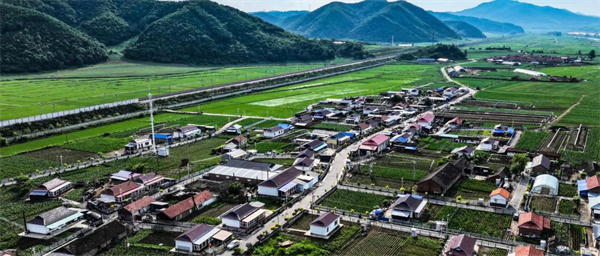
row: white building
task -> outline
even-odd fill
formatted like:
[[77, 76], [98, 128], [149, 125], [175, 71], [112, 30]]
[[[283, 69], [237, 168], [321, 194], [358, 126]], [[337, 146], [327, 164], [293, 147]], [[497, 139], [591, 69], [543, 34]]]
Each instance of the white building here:
[[201, 224], [194, 227], [188, 231], [175, 238], [175, 246], [176, 250], [180, 251], [189, 252], [200, 252], [202, 251], [211, 244], [214, 246], [215, 242], [221, 243], [227, 240], [232, 236], [231, 232], [224, 231], [218, 228], [214, 227], [205, 224]]
[[492, 139], [488, 137], [482, 140], [476, 149], [478, 150], [485, 151], [494, 151], [498, 149], [499, 145], [499, 141]]
[[265, 210], [254, 206], [248, 203], [236, 206], [232, 209], [224, 214], [220, 217], [225, 227], [229, 227], [239, 229], [246, 229], [251, 228], [260, 223], [266, 216]]
[[501, 188], [499, 188], [491, 192], [490, 197], [490, 205], [500, 206], [505, 207], [508, 203], [508, 201], [510, 197], [510, 192], [505, 189]]
[[241, 125], [235, 124], [231, 126], [226, 130], [227, 133], [240, 134], [243, 132], [243, 127]]
[[283, 197], [289, 196], [297, 191], [296, 183], [292, 181], [302, 174], [303, 172], [293, 167], [287, 169], [279, 174], [266, 180], [258, 185], [258, 194], [262, 196]]
[[132, 140], [126, 145], [125, 146], [125, 152], [131, 154], [132, 154], [136, 153], [140, 151], [149, 150], [152, 146], [153, 144], [151, 139], [145, 138], [140, 138]]
[[554, 196], [558, 195], [559, 183], [557, 178], [551, 175], [545, 174], [536, 177], [533, 185], [530, 192], [535, 193], [542, 194], [546, 194]]
[[281, 127], [280, 126], [277, 126], [263, 130], [263, 136], [267, 138], [274, 138], [284, 134], [285, 130]]
[[192, 125], [187, 125], [187, 126], [179, 128], [173, 132], [173, 138], [176, 139], [188, 139], [196, 137], [196, 136], [201, 134], [201, 130], [196, 126]]
[[394, 202], [390, 208], [392, 209], [391, 218], [393, 221], [394, 219], [401, 220], [408, 220], [412, 218], [418, 218], [425, 208], [427, 201], [420, 196], [412, 195], [402, 195], [398, 196], [398, 199]]
[[431, 129], [433, 123], [435, 119], [435, 114], [434, 116], [433, 112], [429, 111], [418, 116], [416, 123], [422, 127], [423, 127], [427, 129]]
[[310, 234], [313, 236], [328, 237], [334, 233], [340, 226], [340, 219], [341, 217], [335, 214], [327, 212], [320, 215], [318, 218], [311, 222], [310, 227]]
[[69, 224], [75, 222], [83, 217], [83, 214], [75, 210], [72, 210], [61, 206], [41, 214], [26, 223], [27, 229], [28, 232], [46, 235], [64, 228]]

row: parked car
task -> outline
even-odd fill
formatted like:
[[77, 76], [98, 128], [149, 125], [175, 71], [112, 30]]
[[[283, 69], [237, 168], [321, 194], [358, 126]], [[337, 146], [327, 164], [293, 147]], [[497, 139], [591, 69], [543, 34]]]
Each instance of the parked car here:
[[239, 247], [240, 243], [240, 241], [238, 240], [233, 240], [227, 245], [227, 249], [232, 250], [237, 247]]

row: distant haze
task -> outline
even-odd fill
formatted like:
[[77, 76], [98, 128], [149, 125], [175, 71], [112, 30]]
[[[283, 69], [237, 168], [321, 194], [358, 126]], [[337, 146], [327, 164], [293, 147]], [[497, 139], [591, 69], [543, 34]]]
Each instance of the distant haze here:
[[[247, 12], [278, 10], [278, 11], [297, 10], [314, 10], [328, 3], [333, 2], [332, 0], [214, 0], [214, 1], [234, 7]], [[566, 9], [570, 11], [587, 15], [600, 16], [600, 1], [596, 0], [524, 0], [520, 1], [542, 6], [549, 6]], [[490, 0], [407, 0], [410, 2], [424, 9], [440, 12], [452, 12], [474, 7], [481, 3], [492, 1]], [[360, 0], [336, 0], [340, 2], [353, 3], [360, 2]]]

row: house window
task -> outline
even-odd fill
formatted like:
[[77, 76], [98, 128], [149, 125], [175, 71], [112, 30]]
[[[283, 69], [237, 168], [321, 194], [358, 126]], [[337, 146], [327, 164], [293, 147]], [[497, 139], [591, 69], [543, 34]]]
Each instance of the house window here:
[[239, 181], [239, 178], [236, 178], [236, 181]]
[[216, 178], [219, 178], [221, 176], [217, 175], [216, 174]]
[[329, 232], [329, 226], [327, 229], [327, 232]]

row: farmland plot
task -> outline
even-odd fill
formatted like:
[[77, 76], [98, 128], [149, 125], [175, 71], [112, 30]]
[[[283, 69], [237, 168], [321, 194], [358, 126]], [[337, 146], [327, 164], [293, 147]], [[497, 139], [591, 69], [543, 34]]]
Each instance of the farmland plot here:
[[519, 140], [516, 146], [517, 149], [522, 149], [532, 151], [536, 151], [540, 146], [545, 139], [547, 137], [548, 133], [547, 131], [525, 131], [522, 136]]
[[358, 256], [363, 255], [367, 256], [374, 255], [399, 255], [426, 256], [437, 255], [441, 252], [444, 242], [441, 240], [429, 238], [421, 236], [416, 238], [411, 238], [409, 234], [377, 228], [374, 228], [369, 231], [365, 237], [359, 238], [341, 251], [334, 253], [338, 255]]
[[443, 206], [438, 212], [437, 216], [431, 216], [435, 220], [447, 220], [450, 216], [450, 222], [448, 227], [451, 229], [497, 237], [503, 237], [505, 229], [509, 227], [512, 220], [511, 216], [487, 212], [458, 208], [447, 206]]
[[535, 196], [531, 199], [531, 209], [534, 211], [540, 211], [544, 212], [553, 213], [556, 211], [556, 207], [558, 202], [556, 198], [553, 197]]
[[337, 189], [321, 203], [321, 205], [333, 208], [336, 208], [351, 211], [349, 210], [353, 210], [358, 213], [362, 213], [369, 212], [374, 209], [381, 207], [385, 200], [391, 199], [382, 195], [366, 193], [351, 191], [347, 190]]
[[565, 147], [567, 142], [566, 141], [568, 133], [568, 131], [564, 129], [559, 128], [557, 131], [553, 131], [549, 133], [545, 140], [542, 143], [540, 147], [540, 151], [543, 152], [557, 153]]
[[464, 199], [477, 200], [482, 197], [485, 201], [489, 200], [489, 196], [491, 192], [497, 188], [494, 182], [490, 182], [486, 181], [471, 179], [466, 179], [459, 184], [452, 187], [447, 193], [447, 195], [453, 197], [460, 196]]

